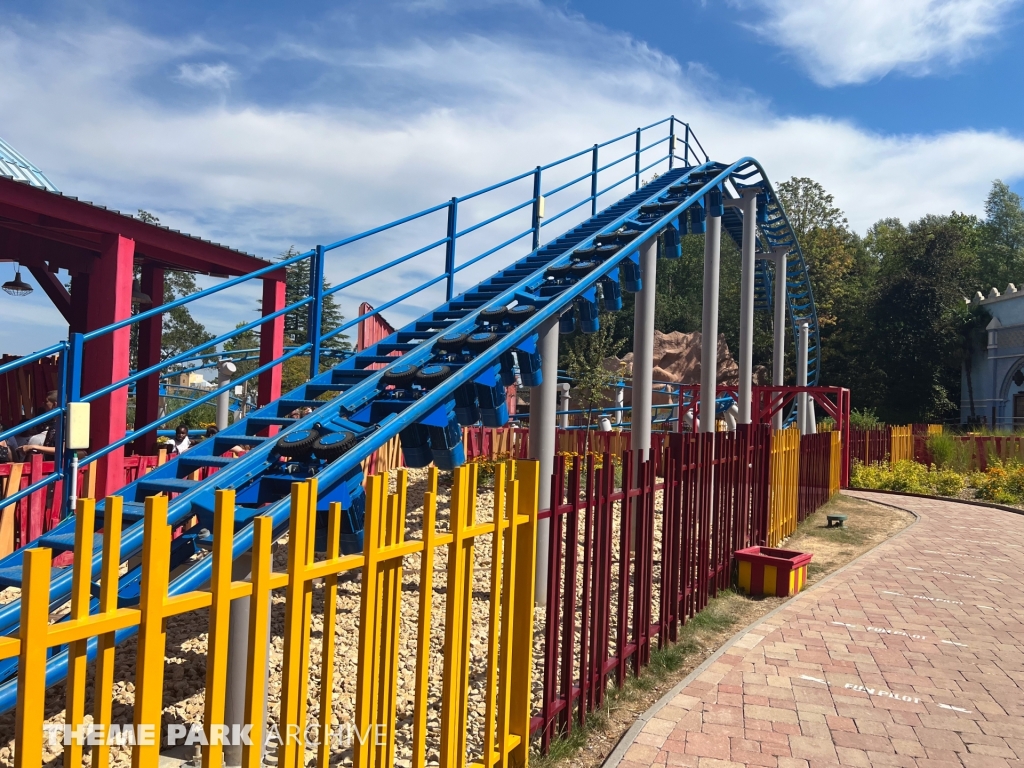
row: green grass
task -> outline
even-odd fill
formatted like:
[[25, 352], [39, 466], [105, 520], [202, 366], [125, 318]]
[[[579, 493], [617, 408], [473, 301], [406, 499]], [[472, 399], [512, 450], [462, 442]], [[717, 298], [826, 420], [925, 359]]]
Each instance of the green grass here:
[[709, 602], [708, 606], [679, 629], [677, 642], [652, 651], [649, 665], [643, 668], [639, 677], [628, 675], [622, 690], [611, 687], [607, 690], [604, 709], [588, 714], [585, 726], [581, 728], [575, 716], [572, 734], [567, 737], [553, 739], [547, 756], [534, 751], [530, 758], [530, 764], [542, 768], [551, 768], [576, 755], [594, 734], [602, 733], [607, 726], [609, 714], [612, 710], [657, 689], [670, 681], [675, 682], [679, 671], [693, 655], [700, 653], [706, 646], [706, 635], [713, 635], [729, 630], [740, 621], [739, 609], [748, 599], [730, 589], [721, 592]]

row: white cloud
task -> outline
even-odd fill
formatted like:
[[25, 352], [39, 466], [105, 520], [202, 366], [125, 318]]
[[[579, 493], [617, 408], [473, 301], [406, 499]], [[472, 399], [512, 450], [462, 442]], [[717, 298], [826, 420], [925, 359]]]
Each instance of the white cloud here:
[[237, 71], [227, 63], [221, 62], [217, 64], [202, 63], [198, 64], [186, 63], [179, 65], [178, 75], [174, 79], [186, 85], [218, 89], [226, 89], [238, 75]]
[[1007, 13], [1020, 0], [750, 0], [749, 4], [761, 7], [766, 17], [762, 24], [751, 24], [765, 39], [786, 49], [803, 65], [810, 77], [821, 85], [830, 86], [865, 82], [898, 70], [915, 75], [927, 74], [937, 66], [955, 64], [979, 54], [983, 41], [997, 34]]
[[[338, 97], [276, 107], [222, 99], [204, 106], [169, 104], [133, 85], [139, 78], [156, 77], [210, 47], [206, 42], [162, 40], [125, 27], [67, 31], [0, 28], [0, 66], [6, 85], [0, 92], [0, 134], [46, 172], [63, 191], [129, 212], [143, 207], [159, 215], [164, 224], [270, 257], [293, 243], [303, 249], [372, 227], [672, 114], [689, 121], [712, 157], [726, 162], [750, 154], [762, 161], [774, 182], [802, 174], [823, 182], [860, 232], [883, 215], [910, 219], [954, 209], [979, 213], [992, 178], [1024, 179], [1024, 141], [1005, 133], [963, 131], [932, 135], [884, 136], [833, 119], [779, 116], [754, 99], [717, 100], [704, 75], [634, 41], [540, 8], [545, 35], [574, 42], [565, 50], [545, 39], [453, 35], [429, 41], [409, 36], [343, 50], [303, 50], [339, 80], [365, 77], [372, 88], [402, 86], [419, 97], [411, 108], [398, 98], [393, 109], [371, 109], [359, 99]], [[327, 277], [335, 283], [444, 235], [444, 216], [439, 214], [404, 233], [330, 257]], [[403, 268], [344, 296], [343, 311], [352, 318], [360, 298], [377, 305], [441, 271], [442, 257], [437, 253], [415, 270]], [[243, 308], [255, 304], [247, 293], [232, 310], [199, 315], [217, 332], [254, 317]], [[53, 341], [0, 327], [0, 349], [27, 352]], [[529, 181], [484, 209], [460, 208], [460, 227], [498, 211], [497, 205], [529, 195]], [[523, 245], [469, 271], [464, 287], [522, 253]], [[438, 303], [436, 292], [386, 314], [396, 322]], [[460, 262], [479, 252], [468, 239], [460, 242]], [[13, 300], [0, 295], [0, 314], [14, 310]], [[590, 170], [586, 157], [575, 173]]]

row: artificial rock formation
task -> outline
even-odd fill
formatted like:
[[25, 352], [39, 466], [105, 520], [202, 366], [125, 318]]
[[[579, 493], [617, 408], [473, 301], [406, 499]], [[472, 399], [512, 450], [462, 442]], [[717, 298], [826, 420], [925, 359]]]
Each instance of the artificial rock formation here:
[[[653, 358], [654, 362], [653, 379], [657, 381], [699, 385], [701, 373], [701, 332], [697, 331], [689, 333], [678, 332], [664, 333], [655, 330]], [[738, 381], [738, 366], [729, 351], [724, 334], [720, 334], [718, 340], [718, 384], [723, 385], [736, 385]], [[629, 352], [621, 358], [608, 358], [603, 362], [606, 368], [616, 371], [625, 366], [627, 376], [631, 374], [633, 353]], [[667, 402], [667, 396], [656, 392], [654, 400], [656, 404]], [[625, 394], [625, 405], [631, 404], [631, 389], [626, 389]]]

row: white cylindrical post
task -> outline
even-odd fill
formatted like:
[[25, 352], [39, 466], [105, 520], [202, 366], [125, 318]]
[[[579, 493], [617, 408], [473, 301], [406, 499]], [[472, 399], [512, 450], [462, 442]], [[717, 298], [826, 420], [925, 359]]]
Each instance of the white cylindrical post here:
[[[539, 485], [538, 499], [540, 511], [551, 507], [551, 481], [554, 470], [558, 389], [558, 365], [559, 321], [556, 316], [545, 322], [539, 329], [537, 350], [541, 356], [542, 384], [530, 389], [529, 457], [539, 462]], [[550, 519], [538, 520], [536, 554], [535, 599], [538, 605], [546, 605], [548, 585], [548, 565], [550, 534]]]
[[567, 381], [559, 384], [560, 401], [559, 411], [563, 411], [559, 418], [559, 426], [563, 429], [569, 429], [569, 416], [568, 412], [570, 408], [570, 385]]
[[640, 258], [642, 289], [635, 297], [632, 397], [631, 432], [632, 450], [641, 452], [641, 460], [646, 461], [650, 458], [653, 394], [653, 362], [657, 248], [657, 238], [652, 238], [641, 247]]
[[624, 396], [625, 387], [623, 382], [621, 380], [616, 391], [616, 407], [615, 424], [621, 424], [623, 420]]
[[[773, 368], [773, 386], [780, 387], [784, 385], [785, 371], [785, 349], [786, 313], [788, 298], [786, 281], [788, 249], [780, 248], [773, 251], [775, 259], [774, 325]], [[773, 417], [773, 425], [775, 429], [781, 429], [783, 422], [783, 411], [780, 407]]]
[[[225, 390], [218, 395], [216, 401], [216, 426], [219, 431], [228, 428], [230, 405], [230, 390]], [[236, 366], [230, 361], [224, 360], [219, 363], [218, 368], [217, 387], [221, 388], [230, 382], [234, 373], [237, 371]]]
[[705, 197], [705, 210], [707, 210], [704, 257], [701, 365], [701, 383], [699, 417], [699, 428], [701, 432], [715, 432], [715, 406], [717, 386], [717, 364], [720, 257], [721, 217], [715, 214], [709, 195]]
[[[799, 341], [797, 357], [797, 386], [806, 388], [808, 381], [808, 358], [809, 336], [809, 322], [802, 319], [799, 323]], [[810, 433], [810, 421], [808, 413], [810, 399], [805, 391], [798, 395], [798, 424], [802, 436]]]
[[738, 412], [736, 420], [739, 424], [751, 424], [752, 378], [752, 358], [754, 323], [754, 295], [757, 197], [754, 190], [745, 190], [742, 197], [743, 222], [741, 256], [741, 279], [740, 296]]

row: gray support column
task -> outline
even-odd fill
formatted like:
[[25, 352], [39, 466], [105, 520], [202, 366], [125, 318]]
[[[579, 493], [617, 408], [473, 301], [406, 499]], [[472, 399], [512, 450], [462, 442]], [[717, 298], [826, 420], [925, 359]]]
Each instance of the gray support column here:
[[[782, 248], [773, 249], [775, 260], [774, 322], [773, 327], [774, 338], [773, 355], [773, 385], [779, 387], [784, 385], [785, 369], [786, 314], [788, 298], [786, 281], [788, 249]], [[773, 417], [773, 427], [781, 430], [783, 422], [783, 413], [781, 408]]]
[[736, 420], [739, 424], [751, 424], [752, 376], [752, 351], [753, 345], [755, 261], [757, 196], [754, 190], [745, 190], [742, 197], [743, 222], [741, 256], [741, 280], [740, 295], [738, 412]]
[[563, 429], [568, 429], [569, 425], [569, 415], [567, 412], [570, 407], [570, 389], [571, 385], [567, 382], [561, 382], [559, 386], [560, 401], [559, 410], [563, 412], [559, 419], [559, 426]]
[[642, 290], [636, 294], [634, 322], [634, 347], [633, 351], [631, 435], [632, 449], [641, 451], [642, 460], [647, 461], [650, 455], [652, 411], [654, 325], [657, 255], [657, 238], [652, 238], [640, 248], [640, 264], [642, 279]]
[[[251, 597], [242, 597], [231, 601], [229, 620], [229, 643], [226, 676], [224, 723], [230, 731], [236, 724], [240, 730], [245, 727], [245, 692], [247, 677], [249, 618]], [[251, 551], [242, 555], [232, 563], [232, 581], [251, 580]], [[228, 766], [240, 766], [242, 761], [242, 746], [233, 744], [224, 746], [223, 753], [224, 764]], [[265, 736], [267, 724], [267, 705], [265, 697], [263, 703], [262, 727]], [[268, 664], [264, 671], [264, 691], [269, 690], [269, 656]], [[269, 621], [266, 641], [269, 648], [271, 641]]]
[[[701, 388], [700, 393], [699, 432], [714, 432], [716, 428], [715, 407], [717, 384], [717, 357], [720, 257], [721, 217], [708, 214], [706, 221], [704, 260], [701, 368]], [[705, 201], [705, 209], [711, 211], [711, 206], [707, 195]]]
[[[539, 462], [539, 510], [549, 509], [551, 505], [551, 480], [554, 469], [558, 388], [557, 376], [558, 366], [559, 324], [557, 316], [545, 321], [539, 330], [537, 347], [542, 359], [542, 382], [540, 386], [530, 388], [529, 457]], [[538, 520], [536, 560], [535, 599], [538, 605], [546, 605], [548, 582], [548, 563], [550, 532], [550, 520]]]
[[616, 390], [616, 404], [615, 423], [620, 425], [623, 421], [624, 395], [625, 388], [622, 381], [620, 380]]
[[[218, 431], [226, 429], [229, 423], [230, 401], [230, 390], [226, 390], [218, 395], [216, 401], [216, 427]], [[218, 366], [218, 372], [217, 383], [218, 389], [231, 381], [233, 374], [237, 371], [236, 366], [231, 362], [226, 360], [220, 362]]]
[[[797, 353], [797, 386], [806, 388], [808, 380], [808, 358], [809, 336], [809, 324], [807, 320], [800, 320], [799, 325], [799, 343]], [[808, 414], [810, 399], [807, 393], [799, 393], [798, 398], [798, 423], [801, 435], [809, 434], [811, 421]]]

